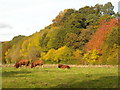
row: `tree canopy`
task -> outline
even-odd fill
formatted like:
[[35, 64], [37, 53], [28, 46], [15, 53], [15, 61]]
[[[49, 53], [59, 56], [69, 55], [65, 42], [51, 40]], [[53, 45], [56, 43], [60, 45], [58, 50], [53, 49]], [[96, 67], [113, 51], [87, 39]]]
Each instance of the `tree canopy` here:
[[17, 61], [17, 60], [24, 59], [37, 60], [42, 59], [47, 62], [56, 63], [60, 63], [81, 64], [117, 64], [117, 48], [118, 48], [120, 44], [117, 42], [118, 40], [117, 36], [118, 32], [118, 26], [117, 22], [118, 14], [113, 11], [114, 7], [111, 2], [109, 2], [103, 5], [101, 4], [97, 4], [94, 6], [85, 6], [77, 10], [73, 9], [64, 9], [66, 10], [60, 12], [52, 21], [52, 23], [43, 29], [29, 36], [24, 36], [20, 35], [13, 38], [11, 41], [2, 43], [3, 47], [2, 54], [2, 59], [3, 63], [13, 63]]

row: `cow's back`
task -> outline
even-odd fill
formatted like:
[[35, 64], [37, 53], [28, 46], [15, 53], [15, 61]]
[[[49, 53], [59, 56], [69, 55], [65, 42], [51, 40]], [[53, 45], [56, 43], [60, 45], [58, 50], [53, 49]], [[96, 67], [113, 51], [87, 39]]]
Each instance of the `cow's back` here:
[[31, 67], [32, 68], [38, 65], [43, 65], [44, 61], [42, 60], [36, 60], [32, 62]]

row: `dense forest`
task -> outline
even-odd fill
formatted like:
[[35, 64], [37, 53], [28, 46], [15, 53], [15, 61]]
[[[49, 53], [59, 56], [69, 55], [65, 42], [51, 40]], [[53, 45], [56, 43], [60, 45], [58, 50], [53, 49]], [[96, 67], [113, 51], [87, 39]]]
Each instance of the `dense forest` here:
[[113, 11], [114, 7], [111, 2], [109, 2], [103, 5], [101, 4], [97, 4], [94, 6], [87, 6], [83, 7], [78, 10], [72, 9], [64, 9], [66, 10], [60, 12], [52, 21], [53, 23], [49, 25], [43, 29], [29, 36], [25, 36], [21, 35], [15, 37], [11, 40], [12, 41], [2, 42], [3, 47], [2, 52], [2, 63], [5, 64], [10, 63], [14, 63], [17, 61], [21, 59], [28, 59], [32, 61], [41, 59], [45, 61], [45, 63], [55, 63], [76, 64], [82, 64], [86, 65], [87, 64], [91, 64], [95, 65], [96, 64], [107, 64], [114, 65], [118, 64], [118, 49], [119, 45], [118, 40], [118, 25], [117, 21], [119, 14]]

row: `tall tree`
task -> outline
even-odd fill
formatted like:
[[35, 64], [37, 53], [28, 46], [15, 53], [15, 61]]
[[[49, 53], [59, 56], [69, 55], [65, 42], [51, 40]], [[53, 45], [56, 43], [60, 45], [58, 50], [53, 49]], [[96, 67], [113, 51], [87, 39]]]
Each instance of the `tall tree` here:
[[104, 15], [107, 14], [112, 15], [116, 13], [113, 11], [114, 7], [111, 2], [106, 3], [103, 7], [102, 10], [102, 11]]
[[96, 4], [94, 7], [94, 9], [96, 13], [97, 14], [101, 14], [101, 9], [102, 11], [103, 5], [101, 4]]

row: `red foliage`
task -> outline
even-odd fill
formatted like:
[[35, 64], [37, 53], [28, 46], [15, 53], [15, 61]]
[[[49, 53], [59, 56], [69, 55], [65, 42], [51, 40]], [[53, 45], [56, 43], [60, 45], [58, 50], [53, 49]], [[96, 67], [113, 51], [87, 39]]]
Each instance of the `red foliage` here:
[[90, 51], [94, 49], [98, 50], [102, 50], [101, 47], [106, 39], [107, 35], [109, 34], [113, 27], [117, 26], [117, 20], [116, 19], [112, 19], [108, 22], [105, 20], [104, 20], [101, 22], [99, 27], [95, 34], [94, 34], [92, 38], [86, 45], [86, 51]]

